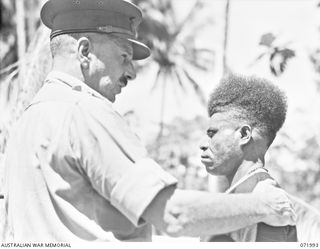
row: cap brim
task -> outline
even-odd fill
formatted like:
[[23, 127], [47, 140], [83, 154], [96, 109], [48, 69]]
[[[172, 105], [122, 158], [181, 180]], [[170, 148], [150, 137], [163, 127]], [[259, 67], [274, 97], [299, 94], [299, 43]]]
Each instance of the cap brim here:
[[[70, 27], [66, 28], [65, 26], [61, 27], [54, 27], [54, 20], [57, 15], [63, 13], [72, 12], [70, 11], [96, 10], [100, 12], [103, 11], [110, 11], [124, 15], [131, 18], [134, 17], [140, 24], [142, 17], [142, 13], [140, 9], [136, 6], [128, 1], [112, 0], [95, 1], [91, 0], [86, 0], [76, 1], [80, 4], [76, 4], [75, 1], [69, 0], [50, 0], [45, 3], [41, 10], [41, 19], [46, 26], [54, 31], [59, 30], [73, 30], [73, 32], [85, 32], [81, 30], [88, 30], [92, 29], [92, 25], [82, 25], [80, 29], [78, 25], [74, 25], [77, 27]], [[144, 44], [136, 40], [132, 37], [126, 39], [132, 43], [133, 51], [133, 60], [141, 60], [147, 58], [150, 54], [150, 49]], [[94, 31], [86, 31], [89, 32], [96, 32]], [[103, 5], [99, 4], [100, 1]]]
[[98, 1], [88, 0], [82, 0], [80, 5], [80, 1], [64, 0], [52, 0], [46, 2], [42, 7], [40, 15], [42, 21], [48, 28], [52, 29], [53, 21], [55, 17], [58, 13], [62, 13], [75, 10], [100, 10], [98, 11], [104, 10], [116, 12], [131, 17], [135, 17], [138, 21], [139, 24], [142, 19], [142, 12], [137, 6], [130, 2], [126, 1], [113, 0], [103, 1], [99, 1], [104, 4], [102, 6]]
[[136, 40], [132, 39], [127, 39], [132, 43], [133, 53], [133, 60], [141, 60], [146, 58], [150, 56], [151, 53], [149, 48], [144, 44]]

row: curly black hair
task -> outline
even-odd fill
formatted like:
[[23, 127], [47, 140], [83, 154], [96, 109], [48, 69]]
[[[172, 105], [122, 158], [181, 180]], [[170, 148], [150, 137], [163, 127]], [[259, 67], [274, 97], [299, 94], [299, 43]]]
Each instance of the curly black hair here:
[[221, 79], [219, 86], [216, 87], [210, 96], [208, 104], [208, 113], [210, 117], [217, 112], [236, 111], [237, 117], [245, 120], [254, 127], [257, 127], [268, 136], [271, 144], [277, 133], [285, 121], [287, 109], [287, 99], [284, 93], [276, 86], [267, 80], [253, 76], [248, 77], [240, 75], [231, 74]]

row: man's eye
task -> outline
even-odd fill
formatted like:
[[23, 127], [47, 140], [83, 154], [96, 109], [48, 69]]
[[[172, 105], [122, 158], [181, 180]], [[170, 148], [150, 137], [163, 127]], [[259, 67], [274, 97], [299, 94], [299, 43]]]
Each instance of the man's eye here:
[[212, 138], [216, 133], [216, 131], [207, 131], [207, 133], [208, 137]]
[[128, 55], [124, 54], [120, 55], [122, 56], [124, 62], [127, 61], [128, 57]]

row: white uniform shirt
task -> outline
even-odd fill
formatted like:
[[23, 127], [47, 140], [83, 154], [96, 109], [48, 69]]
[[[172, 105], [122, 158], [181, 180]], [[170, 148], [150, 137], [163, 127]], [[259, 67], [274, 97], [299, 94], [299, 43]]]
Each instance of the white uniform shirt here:
[[71, 76], [60, 72], [51, 72], [48, 76], [44, 85], [18, 122], [12, 134], [7, 149], [5, 162], [7, 171], [7, 191], [6, 195], [8, 218], [8, 223], [12, 227], [14, 240], [55, 241], [76, 241], [80, 240], [105, 241], [114, 239], [113, 235], [119, 240], [136, 240], [140, 241], [151, 240], [151, 226], [142, 219], [141, 215], [159, 191], [166, 187], [177, 183], [176, 179], [167, 173], [151, 159], [147, 157], [145, 149], [120, 115], [114, 111], [110, 102], [82, 82]]

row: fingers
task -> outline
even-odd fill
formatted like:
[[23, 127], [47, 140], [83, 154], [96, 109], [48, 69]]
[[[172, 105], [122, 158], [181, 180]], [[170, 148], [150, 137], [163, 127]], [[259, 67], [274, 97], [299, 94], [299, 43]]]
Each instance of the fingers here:
[[283, 190], [277, 187], [277, 183], [272, 179], [268, 179], [258, 183], [256, 188], [255, 188], [254, 192], [259, 194], [266, 201], [266, 205], [268, 210], [268, 213], [264, 222], [270, 225], [275, 226], [296, 225], [296, 215], [294, 210], [293, 205], [289, 198], [288, 194]]
[[274, 226], [281, 226], [292, 225], [292, 226], [296, 224], [296, 216], [292, 209], [287, 209], [280, 213], [276, 213], [269, 215], [265, 218], [263, 222], [269, 225]]
[[[279, 203], [280, 211], [279, 215], [283, 217], [284, 221], [288, 221], [288, 225], [295, 225], [297, 219], [293, 204], [289, 198], [289, 197], [285, 191], [281, 189], [278, 190], [281, 191], [282, 196], [279, 196]], [[280, 198], [282, 198], [282, 202], [281, 200]]]
[[292, 212], [288, 211], [289, 212], [284, 212], [282, 218], [283, 216], [283, 224], [286, 225], [290, 225], [292, 226], [296, 224], [296, 218], [294, 214]]
[[286, 204], [288, 205], [284, 205], [281, 210], [281, 214], [284, 219], [284, 220], [288, 222], [288, 225], [295, 225], [297, 220], [297, 217], [292, 204], [291, 202], [290, 202]]

